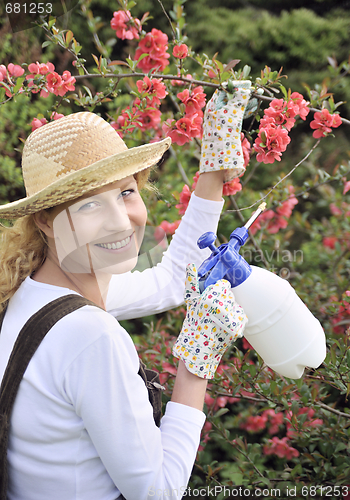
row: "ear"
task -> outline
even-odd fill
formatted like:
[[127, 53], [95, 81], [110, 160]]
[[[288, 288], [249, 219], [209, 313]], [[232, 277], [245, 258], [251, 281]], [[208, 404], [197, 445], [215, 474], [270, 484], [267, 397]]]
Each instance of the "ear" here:
[[45, 210], [41, 210], [41, 211], [34, 214], [34, 220], [36, 224], [39, 228], [47, 237], [52, 238], [54, 237], [53, 228], [53, 217]]

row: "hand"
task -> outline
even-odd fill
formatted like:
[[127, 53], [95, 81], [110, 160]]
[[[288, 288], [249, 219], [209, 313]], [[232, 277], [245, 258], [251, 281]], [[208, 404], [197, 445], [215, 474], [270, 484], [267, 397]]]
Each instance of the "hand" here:
[[241, 132], [243, 117], [252, 91], [250, 81], [237, 81], [233, 83], [233, 95], [223, 90], [216, 90], [206, 107], [204, 118], [200, 165], [200, 173], [226, 169], [225, 176], [225, 183], [240, 175], [245, 171], [243, 153], [241, 143]]
[[192, 373], [202, 378], [212, 379], [214, 375], [222, 356], [231, 343], [242, 336], [247, 319], [241, 306], [237, 304], [230, 288], [230, 283], [226, 280], [220, 280], [214, 285], [209, 286], [201, 295], [199, 288], [197, 272], [194, 264], [187, 265], [185, 299], [187, 306], [187, 312], [180, 335], [173, 347], [173, 355], [183, 360], [188, 370]]

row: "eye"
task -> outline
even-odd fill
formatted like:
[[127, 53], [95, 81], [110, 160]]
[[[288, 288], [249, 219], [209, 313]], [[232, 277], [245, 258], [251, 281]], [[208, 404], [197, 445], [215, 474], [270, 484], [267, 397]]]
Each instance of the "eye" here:
[[78, 212], [86, 211], [90, 211], [98, 207], [99, 205], [100, 204], [96, 201], [91, 201], [85, 204], [80, 207], [79, 206]]
[[129, 196], [135, 192], [135, 190], [131, 188], [126, 190], [125, 190], [121, 192], [120, 197], [124, 198], [128, 196]]

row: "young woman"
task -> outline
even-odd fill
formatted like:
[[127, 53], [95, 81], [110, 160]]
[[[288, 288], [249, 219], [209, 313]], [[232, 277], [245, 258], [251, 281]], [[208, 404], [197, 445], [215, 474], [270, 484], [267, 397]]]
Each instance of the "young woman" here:
[[[210, 320], [218, 309], [210, 306], [208, 295], [200, 297], [196, 284], [196, 266], [208, 255], [196, 247], [197, 238], [206, 231], [215, 231], [222, 206], [223, 171], [202, 173], [187, 211], [161, 263], [142, 272], [131, 272], [136, 264], [148, 213], [140, 195], [148, 176], [149, 168], [159, 160], [170, 144], [170, 139], [128, 150], [113, 128], [93, 113], [76, 113], [41, 127], [29, 136], [23, 152], [22, 169], [27, 192], [27, 198], [0, 207], [0, 218], [17, 219], [13, 227], [2, 231], [0, 283], [1, 308], [5, 311], [0, 338], [0, 374], [2, 378], [19, 333], [28, 320], [44, 306], [64, 296], [81, 296], [93, 302], [66, 315], [54, 324], [42, 341], [29, 363], [20, 384], [11, 415], [7, 455], [8, 463], [8, 500], [113, 500], [124, 497], [129, 500], [144, 500], [148, 498], [181, 498], [186, 488], [196, 454], [205, 417], [202, 411], [207, 382], [195, 362], [188, 363], [186, 347], [198, 333], [190, 316], [199, 318], [209, 305], [205, 327], [210, 340], [209, 355], [214, 360], [212, 364], [200, 363], [210, 379], [222, 355], [216, 350], [220, 344], [221, 353], [234, 338], [242, 333], [246, 319], [224, 282], [213, 291], [220, 299], [231, 320], [227, 342], [217, 336], [217, 326], [210, 327]], [[189, 315], [177, 343], [180, 358], [173, 394], [158, 428], [155, 421], [146, 385], [139, 373], [140, 363], [132, 340], [116, 319], [132, 318], [164, 311], [183, 302], [186, 268], [189, 262], [193, 263], [187, 272], [188, 304]]]

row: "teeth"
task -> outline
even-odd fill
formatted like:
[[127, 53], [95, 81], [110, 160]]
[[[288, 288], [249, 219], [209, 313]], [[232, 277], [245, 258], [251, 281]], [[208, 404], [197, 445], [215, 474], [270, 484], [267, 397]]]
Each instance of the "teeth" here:
[[130, 241], [130, 236], [125, 239], [114, 243], [102, 244], [97, 244], [97, 246], [108, 249], [119, 249], [126, 246]]

